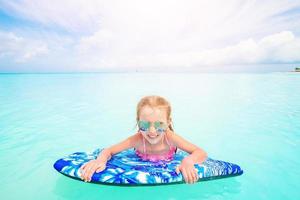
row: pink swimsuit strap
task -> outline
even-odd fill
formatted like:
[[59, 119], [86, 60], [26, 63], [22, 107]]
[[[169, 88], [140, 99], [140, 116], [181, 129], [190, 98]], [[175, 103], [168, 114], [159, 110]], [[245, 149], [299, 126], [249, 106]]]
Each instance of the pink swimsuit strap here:
[[147, 154], [146, 151], [145, 140], [143, 136], [143, 145], [144, 151], [143, 153], [137, 150], [136, 149], [136, 154], [141, 158], [143, 159], [141, 160], [146, 160], [154, 162], [163, 161], [169, 161], [173, 159], [174, 155], [176, 152], [176, 146], [171, 146], [166, 136], [165, 136], [168, 146], [169, 144], [169, 148], [170, 148], [168, 152], [161, 154]]

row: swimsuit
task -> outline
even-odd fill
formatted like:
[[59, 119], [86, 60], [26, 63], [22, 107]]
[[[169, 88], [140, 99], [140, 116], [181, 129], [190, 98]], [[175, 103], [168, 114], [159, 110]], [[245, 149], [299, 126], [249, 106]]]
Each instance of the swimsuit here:
[[151, 161], [152, 162], [165, 161], [169, 161], [173, 160], [174, 154], [176, 153], [177, 147], [175, 146], [171, 146], [166, 136], [165, 136], [167, 143], [169, 146], [169, 151], [165, 153], [159, 154], [147, 154], [146, 152], [145, 139], [143, 136], [143, 145], [144, 151], [143, 153], [137, 150], [136, 149], [136, 154], [143, 160]]

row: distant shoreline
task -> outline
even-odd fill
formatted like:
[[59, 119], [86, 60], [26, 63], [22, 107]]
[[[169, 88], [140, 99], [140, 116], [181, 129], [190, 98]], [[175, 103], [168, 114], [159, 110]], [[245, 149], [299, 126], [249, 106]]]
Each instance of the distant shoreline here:
[[300, 73], [300, 71], [283, 71], [263, 72], [192, 72], [188, 71], [178, 72], [160, 72], [152, 71], [138, 72], [134, 72], [128, 71], [130, 72], [58, 72], [54, 73], [50, 72], [51, 73], [45, 72], [41, 73], [37, 72], [30, 72], [26, 73], [22, 72], [20, 73], [16, 72], [10, 73], [6, 73], [0, 72], [0, 76], [19, 75], [84, 75], [111, 74], [264, 74], [283, 73]]
[[294, 72], [300, 72], [300, 67], [296, 67], [294, 70]]

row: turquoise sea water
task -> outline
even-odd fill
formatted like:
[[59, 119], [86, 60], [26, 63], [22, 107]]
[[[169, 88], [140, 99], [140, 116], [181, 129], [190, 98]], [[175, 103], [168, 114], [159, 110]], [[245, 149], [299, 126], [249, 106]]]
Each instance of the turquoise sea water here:
[[[300, 74], [292, 73], [244, 74], [184, 74], [102, 73], [96, 74], [0, 74], [0, 168], [1, 172], [0, 191], [1, 199], [124, 199], [171, 199], [300, 199], [300, 158]], [[244, 174], [238, 177], [202, 182], [191, 185], [184, 184], [149, 187], [122, 187], [83, 183], [66, 177], [55, 171], [52, 166], [57, 159], [75, 151], [92, 151], [99, 147], [105, 147], [118, 142], [135, 132], [135, 107], [140, 98], [151, 93], [166, 97], [172, 103], [174, 128], [177, 133], [206, 150], [210, 157], [239, 164], [244, 170]]]

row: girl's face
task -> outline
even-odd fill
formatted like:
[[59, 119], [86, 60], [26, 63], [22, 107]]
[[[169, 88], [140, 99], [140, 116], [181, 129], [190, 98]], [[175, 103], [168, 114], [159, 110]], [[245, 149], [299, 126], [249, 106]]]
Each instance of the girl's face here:
[[[157, 131], [157, 125], [160, 123], [167, 130], [169, 123], [167, 119], [167, 114], [165, 109], [154, 108], [147, 106], [143, 106], [140, 112], [139, 121], [144, 121], [142, 122], [150, 124], [150, 128], [145, 131], [140, 130], [140, 132], [149, 143], [153, 145], [156, 144], [158, 144], [162, 139], [165, 133], [165, 131]], [[156, 129], [155, 127], [156, 125]]]

